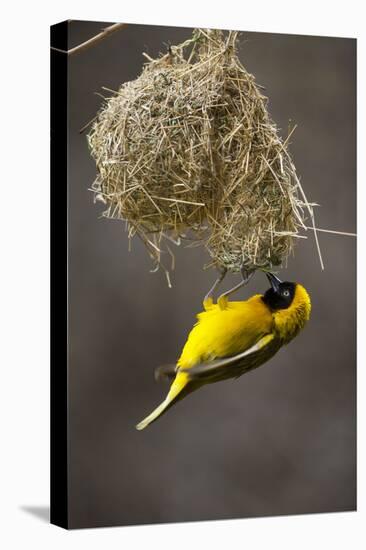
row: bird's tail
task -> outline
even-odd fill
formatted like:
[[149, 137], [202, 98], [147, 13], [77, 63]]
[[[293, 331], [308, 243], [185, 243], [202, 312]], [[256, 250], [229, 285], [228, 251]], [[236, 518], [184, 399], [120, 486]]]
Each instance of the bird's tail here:
[[143, 430], [149, 425], [156, 420], [174, 404], [178, 400], [186, 395], [188, 389], [187, 384], [188, 378], [186, 374], [181, 374], [176, 377], [166, 398], [155, 410], [138, 424], [136, 426], [136, 430]]

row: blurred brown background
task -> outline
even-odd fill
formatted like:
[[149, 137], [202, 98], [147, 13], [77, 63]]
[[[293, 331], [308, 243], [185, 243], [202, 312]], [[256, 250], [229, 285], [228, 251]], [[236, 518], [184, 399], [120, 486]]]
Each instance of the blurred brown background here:
[[[295, 257], [280, 277], [304, 283], [312, 295], [313, 307], [311, 322], [299, 337], [267, 364], [239, 379], [209, 386], [189, 396], [148, 429], [139, 433], [133, 427], [163, 399], [168, 387], [154, 382], [154, 367], [176, 360], [204, 296], [216, 274], [201, 269], [207, 259], [201, 249], [176, 249], [177, 269], [173, 276], [173, 289], [168, 289], [163, 273], [150, 274], [151, 263], [141, 243], [136, 239], [130, 254], [123, 223], [99, 218], [103, 205], [95, 205], [89, 188], [95, 176], [95, 166], [88, 152], [85, 133], [80, 135], [78, 130], [94, 117], [103, 100], [96, 94], [104, 86], [116, 90], [122, 82], [139, 76], [145, 51], [154, 56], [190, 36], [191, 29], [130, 25], [69, 61], [69, 278], [69, 385], [70, 469], [69, 490], [71, 527], [81, 527], [251, 517], [256, 516], [354, 510], [356, 505], [355, 434], [356, 357], [355, 342], [355, 299], [356, 243], [354, 238], [322, 234], [320, 238], [326, 269], [321, 272], [312, 236], [299, 242]], [[290, 148], [308, 198], [322, 206], [316, 210], [319, 228], [356, 232], [355, 102], [356, 40], [282, 35], [245, 32], [241, 38], [240, 59], [269, 95], [271, 115], [286, 136], [289, 119], [298, 124]], [[69, 48], [97, 34], [106, 23], [70, 22]], [[239, 296], [243, 298], [267, 288], [265, 277], [259, 273]]]

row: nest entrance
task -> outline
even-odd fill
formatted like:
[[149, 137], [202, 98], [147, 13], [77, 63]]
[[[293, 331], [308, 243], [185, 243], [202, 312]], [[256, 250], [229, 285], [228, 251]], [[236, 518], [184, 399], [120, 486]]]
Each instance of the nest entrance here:
[[150, 58], [137, 80], [124, 83], [114, 97], [108, 99], [99, 114], [88, 137], [91, 153], [97, 164], [98, 176], [93, 185], [95, 196], [106, 204], [105, 217], [126, 220], [128, 228], [128, 237], [140, 236], [157, 265], [164, 264], [164, 250], [170, 251], [169, 241], [179, 244], [183, 242], [205, 246], [211, 258], [209, 265], [237, 272], [243, 267], [250, 269], [271, 269], [287, 260], [300, 228], [304, 228], [304, 206], [310, 207], [300, 192], [301, 188], [287, 147], [288, 141], [283, 142], [267, 110], [267, 98], [263, 96], [253, 76], [247, 72], [238, 59], [236, 51], [237, 33], [205, 30], [194, 30], [191, 39], [180, 45], [172, 46], [167, 54], [155, 60]]

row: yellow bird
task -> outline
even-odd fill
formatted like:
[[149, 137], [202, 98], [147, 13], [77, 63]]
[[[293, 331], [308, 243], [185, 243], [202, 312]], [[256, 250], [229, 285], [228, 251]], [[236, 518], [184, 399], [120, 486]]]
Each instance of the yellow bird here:
[[299, 332], [309, 319], [311, 308], [310, 296], [302, 285], [290, 282], [283, 282], [271, 273], [266, 273], [271, 285], [264, 295], [257, 294], [245, 301], [228, 301], [227, 296], [223, 294], [215, 305], [210, 297], [204, 300], [204, 311], [197, 315], [198, 321], [191, 331], [176, 365], [158, 368], [156, 374], [174, 379], [166, 399], [148, 416], [135, 427], [139, 430], [144, 429], [164, 413], [173, 405], [188, 394], [206, 384], [237, 377], [261, 365], [273, 357], [282, 346], [290, 342]]

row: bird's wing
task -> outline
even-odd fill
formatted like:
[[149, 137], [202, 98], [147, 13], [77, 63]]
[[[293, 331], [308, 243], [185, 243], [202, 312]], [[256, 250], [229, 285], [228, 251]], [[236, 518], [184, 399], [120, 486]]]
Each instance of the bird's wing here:
[[280, 347], [280, 344], [273, 334], [266, 334], [250, 348], [236, 355], [211, 361], [206, 363], [202, 363], [189, 368], [178, 368], [178, 372], [186, 372], [189, 376], [189, 380], [200, 380], [203, 382], [211, 382], [222, 380], [229, 378], [236, 378], [248, 371], [261, 365], [276, 353]]

